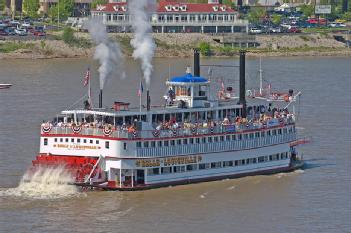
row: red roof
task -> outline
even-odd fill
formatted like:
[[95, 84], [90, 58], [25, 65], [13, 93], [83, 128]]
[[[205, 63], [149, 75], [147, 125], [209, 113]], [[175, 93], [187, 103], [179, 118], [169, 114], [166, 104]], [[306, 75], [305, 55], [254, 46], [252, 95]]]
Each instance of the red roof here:
[[[164, 13], [201, 13], [231, 13], [236, 11], [227, 6], [223, 4], [205, 4], [185, 3], [175, 2], [161, 1], [158, 6], [157, 12]], [[106, 12], [120, 12], [122, 13], [127, 11], [128, 9], [127, 3], [123, 2], [124, 3], [112, 3], [97, 5], [96, 9], [93, 9], [93, 11]]]

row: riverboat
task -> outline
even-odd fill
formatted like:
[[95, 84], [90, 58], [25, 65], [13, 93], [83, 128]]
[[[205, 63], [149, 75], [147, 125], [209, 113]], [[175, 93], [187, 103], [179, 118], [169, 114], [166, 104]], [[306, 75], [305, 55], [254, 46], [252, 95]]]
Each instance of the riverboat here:
[[298, 143], [295, 112], [289, 112], [287, 105], [295, 104], [297, 96], [293, 96], [292, 90], [285, 102], [268, 99], [246, 98], [245, 83], [245, 51], [240, 51], [240, 97], [225, 94], [225, 98], [211, 98], [210, 93], [210, 81], [200, 75], [200, 62], [199, 51], [194, 51], [194, 75], [189, 68], [184, 76], [171, 78], [166, 82], [167, 94], [164, 106], [152, 107], [148, 90], [146, 106], [135, 111], [129, 108], [129, 103], [115, 102], [112, 108], [102, 108], [102, 93], [100, 93], [99, 108], [90, 108], [88, 103], [83, 109], [64, 110], [52, 121], [41, 124], [40, 152], [32, 163], [32, 169], [44, 166], [62, 166], [73, 175], [75, 185], [105, 190], [137, 190], [238, 177], [291, 171], [302, 166], [303, 162], [296, 150]]

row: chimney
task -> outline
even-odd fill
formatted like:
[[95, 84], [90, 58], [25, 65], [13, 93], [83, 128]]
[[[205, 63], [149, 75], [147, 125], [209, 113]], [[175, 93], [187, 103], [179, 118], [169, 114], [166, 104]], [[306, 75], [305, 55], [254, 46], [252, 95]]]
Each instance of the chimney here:
[[102, 89], [100, 89], [99, 100], [99, 107], [101, 110], [102, 106], [102, 93], [103, 93]]
[[147, 90], [147, 111], [150, 111], [151, 98], [150, 97], [149, 90]]
[[196, 47], [194, 50], [194, 77], [200, 77], [200, 58], [199, 51]]
[[242, 50], [240, 50], [240, 74], [239, 72], [240, 80], [239, 82], [240, 88], [239, 104], [243, 104], [242, 112], [241, 118], [246, 118], [247, 114], [246, 113], [246, 101], [245, 96], [246, 92], [245, 85], [245, 55], [246, 51]]

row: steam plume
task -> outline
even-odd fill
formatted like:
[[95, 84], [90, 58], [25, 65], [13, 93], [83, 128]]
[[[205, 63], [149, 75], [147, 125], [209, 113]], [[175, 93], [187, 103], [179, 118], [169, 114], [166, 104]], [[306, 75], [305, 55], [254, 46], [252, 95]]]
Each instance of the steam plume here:
[[117, 42], [113, 42], [109, 40], [105, 25], [99, 20], [94, 19], [89, 21], [87, 26], [90, 34], [92, 38], [97, 45], [94, 56], [94, 59], [99, 61], [100, 65], [99, 70], [100, 89], [102, 90], [107, 79], [114, 74], [122, 74], [122, 79], [125, 73], [122, 71], [123, 57], [119, 44]]
[[134, 49], [133, 54], [133, 59], [141, 59], [141, 66], [143, 73], [144, 78], [148, 87], [150, 84], [151, 73], [153, 69], [151, 62], [154, 55], [154, 51], [156, 47], [155, 43], [151, 35], [152, 27], [149, 21], [149, 17], [148, 10], [154, 8], [156, 4], [155, 0], [130, 0], [129, 3], [128, 9], [131, 15], [132, 21], [132, 27], [135, 34], [133, 38], [130, 43]]

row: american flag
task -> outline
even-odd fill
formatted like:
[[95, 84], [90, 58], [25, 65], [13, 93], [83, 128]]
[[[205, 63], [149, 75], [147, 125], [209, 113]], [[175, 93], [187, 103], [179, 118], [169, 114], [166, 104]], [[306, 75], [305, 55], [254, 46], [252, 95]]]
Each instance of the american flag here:
[[143, 92], [143, 85], [141, 80], [140, 82], [140, 86], [138, 90], [137, 96], [140, 97], [141, 97], [141, 96]]
[[83, 85], [86, 86], [88, 85], [90, 78], [90, 68], [88, 68], [88, 71], [87, 69], [86, 74], [83, 81]]

